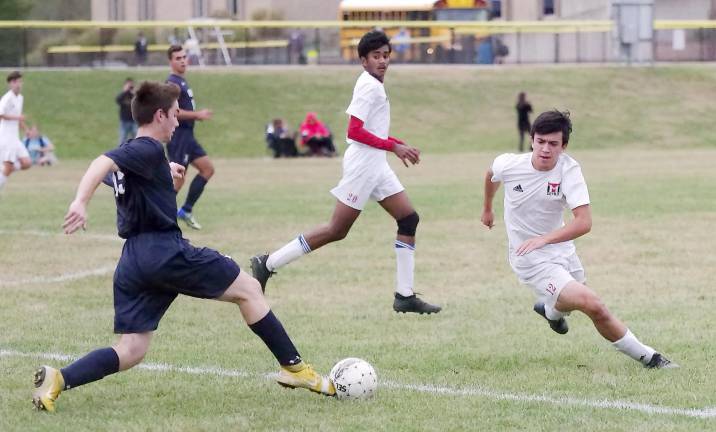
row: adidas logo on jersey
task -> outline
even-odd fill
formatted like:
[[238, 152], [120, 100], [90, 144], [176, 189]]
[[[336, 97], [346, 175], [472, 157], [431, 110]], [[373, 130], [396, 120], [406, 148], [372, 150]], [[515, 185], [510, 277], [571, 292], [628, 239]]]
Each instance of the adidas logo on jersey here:
[[519, 184], [513, 188], [514, 191], [519, 192], [523, 192], [523, 190], [520, 184]]

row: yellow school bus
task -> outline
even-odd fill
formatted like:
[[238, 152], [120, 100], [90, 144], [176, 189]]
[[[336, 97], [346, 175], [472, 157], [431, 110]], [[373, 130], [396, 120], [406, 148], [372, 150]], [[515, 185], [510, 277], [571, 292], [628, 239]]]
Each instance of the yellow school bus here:
[[[386, 25], [382, 28], [391, 38], [394, 51], [394, 60], [401, 61], [440, 62], [470, 62], [474, 56], [473, 36], [456, 36], [446, 27], [427, 27], [401, 26], [399, 22], [422, 21], [487, 21], [491, 13], [488, 0], [341, 0], [339, 20], [346, 22], [374, 21], [385, 21]], [[347, 60], [355, 60], [357, 43], [361, 36], [373, 27], [367, 25], [340, 28], [342, 57]]]

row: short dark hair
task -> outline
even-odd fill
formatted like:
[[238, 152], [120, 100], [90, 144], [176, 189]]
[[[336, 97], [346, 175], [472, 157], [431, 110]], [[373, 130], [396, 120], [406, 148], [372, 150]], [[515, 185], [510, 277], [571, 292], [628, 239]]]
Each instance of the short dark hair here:
[[160, 109], [167, 113], [181, 93], [179, 87], [171, 83], [164, 83], [149, 81], [143, 81], [132, 100], [131, 105], [132, 118], [140, 125], [145, 125], [152, 122], [156, 111]]
[[184, 49], [182, 46], [177, 44], [173, 44], [168, 48], [167, 53], [168, 59], [170, 59], [171, 61], [173, 53], [180, 51]]
[[568, 144], [570, 134], [572, 130], [572, 124], [569, 111], [562, 112], [556, 109], [542, 113], [534, 120], [530, 134], [533, 139], [535, 134], [536, 133], [543, 135], [562, 131], [562, 144], [564, 145]]
[[7, 75], [6, 82], [8, 82], [8, 83], [17, 79], [22, 78], [22, 74], [18, 71], [13, 71]]
[[358, 51], [359, 58], [367, 57], [370, 52], [380, 48], [385, 45], [388, 45], [389, 52], [392, 52], [392, 47], [390, 43], [390, 40], [384, 32], [379, 30], [372, 30], [363, 35], [359, 42], [357, 49]]

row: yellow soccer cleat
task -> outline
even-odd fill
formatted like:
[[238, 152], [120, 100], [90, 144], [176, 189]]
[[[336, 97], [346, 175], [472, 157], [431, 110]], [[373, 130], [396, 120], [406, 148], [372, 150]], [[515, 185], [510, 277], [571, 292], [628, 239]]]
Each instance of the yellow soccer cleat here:
[[311, 366], [303, 362], [292, 366], [282, 366], [277, 378], [278, 384], [284, 387], [291, 388], [305, 388], [314, 392], [329, 396], [335, 396], [336, 393], [334, 385], [328, 378], [322, 376], [315, 372]]
[[65, 385], [63, 377], [60, 371], [48, 366], [41, 366], [36, 372], [34, 376], [34, 381], [35, 389], [33, 392], [33, 404], [37, 410], [45, 410], [49, 412], [55, 412], [55, 402]]

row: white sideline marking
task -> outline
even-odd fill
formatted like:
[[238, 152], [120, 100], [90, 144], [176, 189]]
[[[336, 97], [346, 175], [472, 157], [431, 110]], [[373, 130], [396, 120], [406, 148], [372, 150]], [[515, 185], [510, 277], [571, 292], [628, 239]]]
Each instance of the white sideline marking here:
[[7, 286], [14, 286], [34, 284], [43, 284], [63, 282], [81, 279], [94, 276], [102, 276], [113, 273], [115, 269], [114, 265], [110, 266], [106, 266], [95, 269], [72, 273], [66, 273], [56, 276], [41, 276], [20, 280], [12, 280], [8, 281], [0, 280], [0, 287]]
[[[457, 397], [482, 397], [487, 399], [528, 403], [542, 403], [561, 406], [568, 405], [591, 408], [641, 412], [651, 415], [681, 416], [708, 419], [716, 417], [716, 408], [680, 408], [652, 405], [642, 403], [619, 400], [597, 400], [569, 397], [551, 397], [546, 395], [511, 393], [503, 392], [477, 387], [458, 388], [439, 386], [415, 384], [404, 384], [391, 381], [382, 381], [381, 385], [386, 388]], [[276, 373], [260, 374], [255, 374], [239, 370], [228, 369], [213, 367], [190, 367], [176, 366], [164, 363], [142, 363], [135, 368], [152, 371], [175, 372], [196, 375], [210, 375], [248, 378], [253, 377], [270, 378], [275, 377]], [[0, 357], [17, 357], [36, 358], [48, 360], [67, 361], [74, 360], [79, 357], [58, 353], [25, 353], [20, 351], [0, 349]]]
[[[20, 280], [9, 280], [11, 281], [0, 280], [0, 287], [5, 286], [15, 286], [31, 284], [54, 283], [76, 280], [94, 276], [103, 276], [114, 272], [115, 266], [105, 266], [96, 269], [72, 273], [64, 273], [58, 276], [41, 276]], [[0, 235], [27, 235], [44, 237], [65, 236], [63, 232], [54, 232], [34, 230], [0, 230]], [[96, 234], [78, 233], [75, 237], [97, 240], [101, 240], [117, 242], [124, 242], [124, 240], [116, 236], [101, 234]]]

